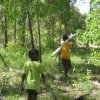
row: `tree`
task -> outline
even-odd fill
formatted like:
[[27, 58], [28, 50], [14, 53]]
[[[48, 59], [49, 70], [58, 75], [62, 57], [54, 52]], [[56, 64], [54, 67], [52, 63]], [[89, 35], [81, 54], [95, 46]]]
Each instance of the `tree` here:
[[85, 30], [86, 29], [85, 18], [86, 20], [86, 15], [82, 15], [79, 11], [80, 10], [76, 9], [72, 4], [71, 8], [71, 12], [70, 10], [71, 14], [71, 17], [69, 21], [69, 32], [75, 33], [77, 29], [80, 29]]
[[100, 31], [100, 0], [95, 0], [91, 2], [92, 6], [91, 12], [90, 13], [87, 17], [86, 22], [86, 27], [87, 29], [85, 33], [84, 33], [88, 40], [94, 44], [95, 44], [99, 45], [100, 43], [100, 33], [99, 35]]

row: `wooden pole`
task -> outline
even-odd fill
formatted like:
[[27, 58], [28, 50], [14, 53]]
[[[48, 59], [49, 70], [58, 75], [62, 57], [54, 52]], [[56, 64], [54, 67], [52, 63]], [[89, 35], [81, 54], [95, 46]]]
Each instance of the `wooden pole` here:
[[63, 43], [62, 44], [61, 46], [54, 51], [51, 55], [52, 57], [56, 55], [63, 47], [66, 43], [68, 43], [69, 40], [73, 38], [76, 34], [73, 35], [72, 33], [67, 40]]

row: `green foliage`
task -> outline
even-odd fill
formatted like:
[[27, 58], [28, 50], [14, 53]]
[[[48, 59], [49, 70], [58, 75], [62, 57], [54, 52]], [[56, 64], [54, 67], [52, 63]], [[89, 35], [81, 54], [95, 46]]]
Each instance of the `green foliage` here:
[[17, 95], [13, 96], [9, 96], [5, 99], [8, 100], [19, 100], [19, 96]]
[[[8, 41], [9, 41], [6, 48], [0, 48], [0, 53], [4, 59], [7, 64], [7, 69], [2, 60], [1, 58], [0, 61], [0, 90], [4, 92], [4, 94], [6, 90], [9, 95], [8, 97], [7, 95], [7, 100], [19, 100], [20, 95], [19, 92], [19, 85], [22, 68], [24, 64], [25, 61], [27, 61], [28, 57], [27, 58], [28, 47], [26, 47], [22, 46], [22, 40], [23, 38], [28, 39], [28, 42], [24, 41], [25, 43], [23, 44], [28, 44], [30, 49], [30, 38], [27, 15], [29, 14], [32, 18], [32, 27], [34, 35], [34, 41], [35, 43], [37, 48], [38, 44], [37, 19], [37, 14], [40, 19], [40, 31], [42, 39], [41, 38], [42, 48], [42, 58], [43, 62], [46, 67], [46, 84], [47, 98], [51, 100], [57, 99], [62, 100], [70, 100], [70, 96], [64, 95], [64, 90], [67, 84], [68, 87], [72, 87], [71, 90], [77, 92], [78, 91], [83, 93], [87, 93], [91, 91], [92, 87], [91, 80], [90, 82], [91, 74], [99, 74], [95, 71], [99, 70], [100, 62], [100, 50], [94, 49], [89, 49], [89, 43], [96, 44], [94, 45], [99, 45], [100, 43], [100, 11], [99, 9], [100, 5], [100, 1], [96, 0], [92, 1], [92, 4], [93, 8], [86, 18], [86, 15], [81, 15], [73, 6], [73, 2], [77, 0], [40, 0], [36, 1], [32, 0], [0, 0], [0, 18], [2, 19], [0, 22], [1, 33], [3, 33], [2, 29], [3, 25], [2, 26], [2, 21], [4, 21], [4, 18], [7, 17], [8, 35]], [[79, 34], [76, 37], [73, 41], [74, 46], [72, 52], [71, 58], [73, 69], [69, 74], [71, 76], [69, 80], [63, 77], [64, 72], [63, 71], [58, 58], [51, 58], [51, 50], [59, 46], [60, 34], [61, 36], [64, 31], [64, 23], [66, 22], [69, 21], [68, 28], [67, 32], [75, 32]], [[14, 28], [16, 28], [16, 45], [13, 41], [13, 34], [15, 30], [13, 28], [13, 25], [16, 20], [16, 25]], [[4, 35], [0, 33], [0, 44], [3, 44]], [[88, 48], [77, 48], [77, 46], [87, 47]], [[60, 88], [61, 86], [65, 86], [62, 90]], [[86, 19], [86, 27], [85, 24], [85, 17]], [[41, 100], [42, 96], [38, 98]]]
[[91, 11], [90, 16], [89, 14], [86, 21], [87, 29], [86, 35], [87, 33], [89, 38], [90, 36], [89, 40], [93, 42], [91, 43], [100, 44], [100, 39], [99, 41], [100, 36], [99, 31], [100, 33], [100, 27], [99, 29], [100, 25], [100, 10], [99, 9], [95, 9]]
[[79, 11], [78, 12], [78, 8], [77, 10], [74, 6], [72, 6], [70, 11], [71, 13], [71, 17], [69, 21], [69, 32], [71, 32], [75, 33], [77, 29], [85, 30], [86, 29], [85, 20], [86, 19], [86, 15], [81, 15]]
[[[72, 100], [74, 94], [75, 97], [76, 93], [86, 94], [90, 92], [93, 88], [93, 84], [92, 86], [90, 79], [92, 74], [92, 71], [88, 68], [93, 66], [87, 65], [85, 65], [86, 61], [85, 57], [83, 57], [83, 55], [86, 56], [86, 55], [88, 56], [87, 61], [89, 57], [89, 56], [86, 51], [83, 48], [79, 49], [79, 47], [77, 52], [75, 51], [73, 51], [73, 53], [75, 52], [75, 56], [74, 53], [71, 57], [73, 69], [73, 71], [69, 72], [69, 76], [71, 76], [67, 79], [63, 77], [63, 70], [61, 69], [62, 67], [61, 65], [59, 66], [58, 58], [51, 58], [50, 53], [51, 55], [51, 51], [48, 51], [50, 50], [44, 52], [42, 58], [43, 58], [43, 62], [46, 67], [46, 73], [45, 71], [46, 77], [46, 82], [45, 87], [43, 86], [41, 91], [44, 90], [47, 92], [41, 92], [38, 98], [40, 99], [38, 100], [45, 100], [46, 98], [49, 100], [54, 100], [55, 98], [60, 100], [64, 100], [69, 99], [67, 100]], [[19, 89], [19, 85], [21, 74], [21, 68], [17, 67], [12, 67], [8, 70], [2, 70], [0, 73], [2, 72], [1, 76], [3, 77], [0, 80], [2, 80], [0, 84], [4, 84], [3, 83], [6, 85], [4, 89], [1, 88], [3, 87], [0, 87], [5, 94], [4, 90], [7, 94], [7, 100], [13, 100], [14, 97], [16, 99], [14, 100], [18, 100], [22, 99], [23, 100], [25, 97], [25, 92], [23, 97], [23, 95], [20, 95]], [[26, 53], [27, 49], [23, 48], [20, 47], [22, 46], [13, 45], [13, 43], [9, 43], [8, 47], [4, 50], [2, 51], [3, 53], [5, 52], [5, 55], [11, 62], [10, 57], [11, 54], [11, 57], [13, 57], [15, 56], [10, 53], [13, 53], [13, 51], [16, 55], [16, 52], [20, 52], [20, 55], [17, 55], [21, 57], [20, 61], [21, 61], [24, 63], [26, 59], [25, 58], [26, 57], [27, 57]], [[16, 57], [15, 55], [16, 60], [17, 61], [19, 57]], [[15, 63], [18, 65], [21, 63], [19, 62]], [[24, 57], [23, 56], [24, 52], [25, 53]], [[22, 51], [20, 50], [25, 49]], [[14, 47], [16, 46], [17, 48]], [[83, 54], [82, 56], [80, 55]], [[22, 59], [23, 57], [24, 59]], [[7, 53], [9, 54], [6, 54]], [[13, 77], [14, 76], [16, 77]], [[70, 89], [67, 89], [68, 88]]]
[[85, 94], [91, 92], [91, 91], [93, 88], [91, 81], [87, 80], [89, 81], [80, 80], [80, 81], [74, 83], [73, 85], [79, 92], [81, 89], [81, 94]]
[[[23, 64], [24, 63], [22, 62], [27, 60], [27, 49], [23, 47], [19, 46], [21, 45], [16, 45], [13, 43], [9, 43], [6, 49], [2, 49], [1, 48], [0, 53], [3, 57], [9, 68], [14, 68], [14, 69], [18, 68], [22, 68]], [[1, 60], [1, 62], [2, 62], [2, 61]]]
[[84, 44], [86, 42], [88, 45], [90, 43], [95, 45], [99, 45], [100, 43], [100, 36], [99, 31], [100, 33], [100, 27], [99, 29], [100, 25], [100, 11], [99, 6], [100, 6], [99, 2], [95, 1], [92, 2], [93, 6], [93, 10], [92, 8], [90, 12], [87, 16], [86, 19], [86, 32], [85, 30], [83, 31], [77, 31], [79, 34], [79, 39], [81, 34], [82, 39], [81, 37], [81, 39], [85, 40], [83, 42]]
[[90, 50], [92, 51], [91, 55], [93, 56], [91, 58], [90, 56], [89, 63], [91, 63], [97, 66], [98, 68], [100, 65], [100, 50], [98, 49], [94, 49]]

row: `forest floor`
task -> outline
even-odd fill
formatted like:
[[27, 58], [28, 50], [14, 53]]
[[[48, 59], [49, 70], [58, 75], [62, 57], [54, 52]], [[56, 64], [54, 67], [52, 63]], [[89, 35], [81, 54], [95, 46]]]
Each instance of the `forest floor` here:
[[[90, 51], [82, 48], [77, 51], [77, 48], [76, 51], [71, 51], [74, 52], [72, 56], [71, 55], [72, 66], [73, 68], [68, 72], [69, 77], [67, 78], [64, 77], [64, 73], [62, 67], [62, 65], [59, 66], [58, 57], [55, 61], [55, 59], [50, 57], [50, 53], [45, 53], [43, 59], [45, 62], [46, 67], [47, 65], [46, 79], [46, 83], [44, 86], [42, 82], [41, 83], [41, 89], [38, 96], [38, 100], [100, 100], [100, 66], [96, 66], [93, 62], [95, 58], [94, 57], [90, 57]], [[0, 70], [0, 100], [27, 100], [27, 97], [26, 92], [22, 93], [21, 92], [19, 88], [20, 88], [21, 73], [20, 70], [16, 69], [12, 69], [10, 70]]]
[[[49, 97], [48, 99], [48, 95], [50, 95], [50, 91], [42, 91], [39, 96], [42, 97], [42, 96], [44, 97], [45, 95], [46, 99], [44, 100], [100, 100], [100, 83], [98, 81], [90, 80], [89, 84], [87, 83], [79, 84], [77, 85], [85, 85], [83, 86], [84, 87], [80, 86], [80, 88], [76, 86], [73, 86], [78, 84], [73, 84], [72, 83], [70, 78], [70, 80], [62, 81], [60, 79], [61, 75], [58, 80], [58, 76], [56, 76], [56, 77], [53, 83], [54, 83], [54, 86], [52, 85], [55, 89], [56, 88], [54, 92], [55, 96], [52, 98]], [[91, 87], [90, 85], [91, 83]], [[41, 100], [40, 98], [39, 100]], [[56, 93], [57, 92], [59, 93]]]
[[[74, 76], [74, 74], [69, 73], [69, 78], [67, 78], [63, 77], [63, 73], [58, 74], [60, 75], [56, 74], [52, 76], [49, 76], [49, 79], [47, 79], [47, 82], [44, 87], [43, 83], [41, 86], [41, 90], [38, 97], [38, 100], [100, 100], [100, 81], [97, 77], [97, 79], [92, 78], [91, 80], [87, 81], [81, 81], [83, 80], [76, 82], [75, 81], [76, 76]], [[27, 97], [26, 93], [25, 91], [22, 95], [18, 90], [18, 87], [15, 87], [15, 89], [14, 86], [13, 86], [8, 88], [11, 90], [7, 90], [10, 92], [7, 94], [3, 93], [5, 94], [0, 95], [0, 100], [28, 100], [26, 99]], [[83, 75], [82, 78], [84, 77]]]

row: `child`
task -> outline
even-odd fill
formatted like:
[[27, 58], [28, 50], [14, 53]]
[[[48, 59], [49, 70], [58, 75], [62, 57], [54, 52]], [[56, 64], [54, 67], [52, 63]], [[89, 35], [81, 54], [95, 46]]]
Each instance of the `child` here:
[[37, 100], [38, 91], [40, 90], [40, 76], [42, 73], [42, 77], [45, 84], [44, 73], [43, 75], [44, 69], [44, 67], [38, 62], [37, 62], [39, 59], [39, 54], [38, 50], [30, 50], [28, 54], [28, 55], [30, 59], [30, 60], [25, 63], [22, 77], [21, 86], [21, 90], [23, 90], [23, 86], [25, 82], [25, 89], [27, 90], [28, 98], [27, 100]]
[[[72, 47], [70, 43], [66, 43], [68, 44], [65, 44], [63, 48], [61, 50], [61, 57], [64, 70], [65, 76], [66, 77], [68, 77], [68, 72], [70, 67], [71, 68], [70, 54], [70, 50]], [[68, 38], [68, 36], [67, 35], [63, 35], [63, 36], [60, 43], [61, 43], [62, 46], [63, 42], [65, 42]]]

